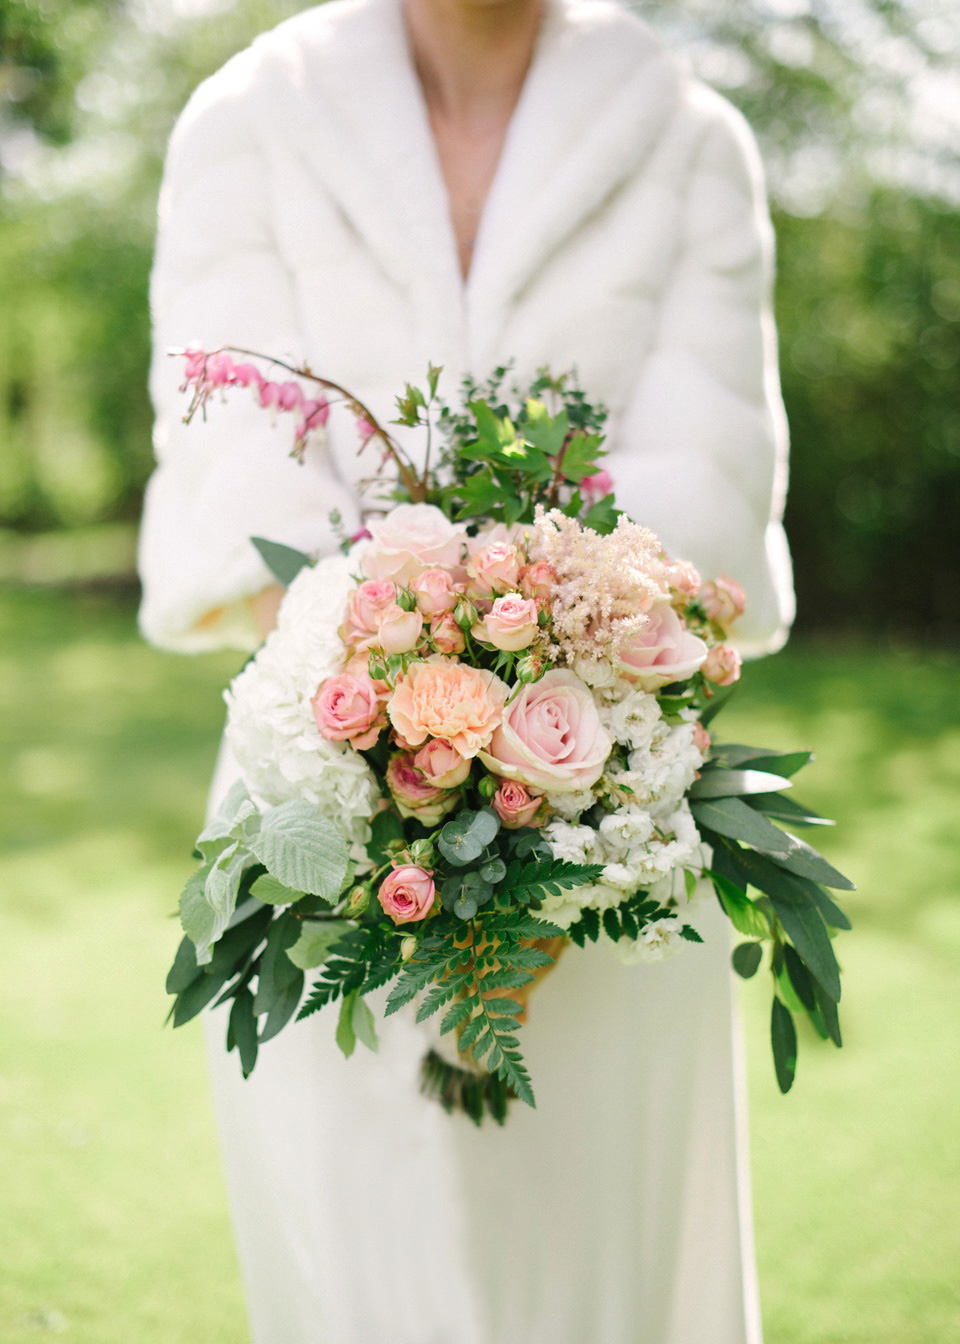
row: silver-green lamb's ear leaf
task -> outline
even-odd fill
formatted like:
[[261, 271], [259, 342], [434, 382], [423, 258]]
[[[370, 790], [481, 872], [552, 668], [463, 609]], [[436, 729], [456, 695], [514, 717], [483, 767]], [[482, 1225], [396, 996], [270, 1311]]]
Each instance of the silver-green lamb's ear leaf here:
[[277, 905], [289, 905], [300, 899], [305, 893], [291, 889], [270, 874], [266, 873], [257, 878], [250, 888], [251, 895], [264, 904]]
[[769, 793], [792, 787], [792, 781], [773, 773], [752, 769], [708, 769], [690, 788], [690, 796], [700, 798], [738, 796]]
[[287, 949], [287, 956], [293, 964], [303, 970], [312, 969], [321, 965], [326, 961], [333, 947], [354, 925], [348, 921], [338, 920], [336, 921], [305, 921], [297, 942]]
[[292, 890], [318, 896], [331, 903], [337, 899], [347, 871], [349, 846], [342, 832], [310, 803], [297, 799], [279, 805], [263, 814], [260, 829], [249, 841], [251, 850], [273, 876]]
[[282, 586], [287, 587], [304, 567], [312, 566], [313, 562], [310, 556], [294, 548], [259, 537], [250, 537], [251, 541], [269, 570]]

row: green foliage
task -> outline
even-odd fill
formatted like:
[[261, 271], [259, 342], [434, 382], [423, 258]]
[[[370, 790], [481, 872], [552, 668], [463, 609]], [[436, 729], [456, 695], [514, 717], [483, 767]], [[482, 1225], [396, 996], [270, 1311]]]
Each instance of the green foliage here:
[[298, 550], [264, 538], [253, 536], [250, 540], [273, 575], [282, 586], [287, 587], [302, 569], [310, 566], [313, 562], [310, 556]]

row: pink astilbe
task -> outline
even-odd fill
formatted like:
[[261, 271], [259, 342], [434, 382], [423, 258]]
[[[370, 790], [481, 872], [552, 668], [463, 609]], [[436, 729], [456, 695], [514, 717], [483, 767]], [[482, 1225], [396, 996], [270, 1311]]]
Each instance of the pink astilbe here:
[[572, 665], [583, 658], [591, 662], [614, 656], [646, 626], [648, 609], [669, 592], [660, 542], [651, 531], [621, 516], [614, 532], [603, 536], [556, 509], [547, 512], [538, 507], [529, 547], [530, 559], [548, 565], [557, 579], [551, 598], [553, 644], [549, 652], [553, 659]]

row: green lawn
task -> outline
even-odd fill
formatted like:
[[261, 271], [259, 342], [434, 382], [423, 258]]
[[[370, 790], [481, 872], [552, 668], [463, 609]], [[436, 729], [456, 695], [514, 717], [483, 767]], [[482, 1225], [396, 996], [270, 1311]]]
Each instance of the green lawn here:
[[[178, 936], [171, 915], [201, 814], [222, 713], [219, 691], [239, 660], [229, 656], [193, 660], [165, 657], [139, 644], [128, 607], [105, 598], [8, 595], [0, 602], [0, 835], [0, 1152], [0, 1341], [16, 1344], [49, 1334], [86, 1344], [243, 1344], [245, 1333], [196, 1028], [163, 1032], [162, 977]], [[726, 735], [787, 747], [818, 746], [822, 760], [806, 772], [802, 796], [843, 824], [820, 839], [829, 857], [860, 884], [848, 904], [857, 928], [843, 939], [845, 1049], [839, 1053], [804, 1035], [796, 1088], [786, 1100], [775, 1091], [766, 1036], [767, 986], [743, 986], [749, 1050], [758, 1249], [768, 1344], [947, 1344], [960, 1339], [960, 976], [960, 845], [956, 830], [960, 777], [960, 708], [957, 658], [805, 646], [751, 669], [738, 708], [725, 714]]]

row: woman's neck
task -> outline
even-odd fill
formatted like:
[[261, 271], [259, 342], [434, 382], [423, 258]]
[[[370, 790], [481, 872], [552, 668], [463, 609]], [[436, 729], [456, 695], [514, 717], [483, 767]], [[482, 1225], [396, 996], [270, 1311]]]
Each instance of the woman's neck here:
[[531, 61], [542, 10], [542, 0], [405, 0], [405, 13], [415, 64], [431, 114], [474, 132], [499, 121], [509, 120], [518, 100]]
[[415, 68], [423, 90], [427, 111], [447, 191], [462, 276], [468, 275], [483, 208], [494, 178], [512, 116], [518, 102], [534, 50], [544, 0], [405, 0], [405, 15]]

